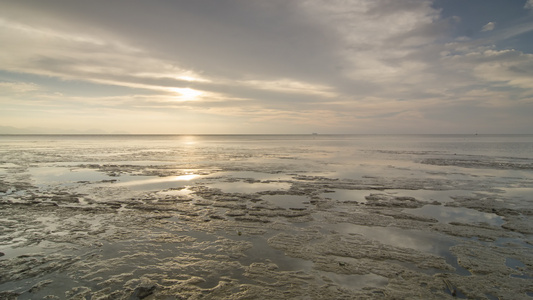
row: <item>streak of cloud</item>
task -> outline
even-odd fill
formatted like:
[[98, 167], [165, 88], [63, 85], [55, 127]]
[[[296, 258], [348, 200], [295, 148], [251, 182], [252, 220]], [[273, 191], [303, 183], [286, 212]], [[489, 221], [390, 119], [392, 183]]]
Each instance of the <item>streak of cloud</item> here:
[[494, 22], [491, 22], [487, 23], [487, 24], [483, 26], [482, 30], [481, 30], [482, 32], [491, 31], [495, 29], [496, 25]]

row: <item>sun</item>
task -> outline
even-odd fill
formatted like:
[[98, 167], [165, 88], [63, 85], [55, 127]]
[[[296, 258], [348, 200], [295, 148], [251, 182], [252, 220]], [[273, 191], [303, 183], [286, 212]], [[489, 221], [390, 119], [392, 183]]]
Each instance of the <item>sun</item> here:
[[178, 99], [184, 101], [189, 101], [194, 100], [203, 94], [201, 91], [189, 88], [171, 88], [170, 90], [179, 94]]

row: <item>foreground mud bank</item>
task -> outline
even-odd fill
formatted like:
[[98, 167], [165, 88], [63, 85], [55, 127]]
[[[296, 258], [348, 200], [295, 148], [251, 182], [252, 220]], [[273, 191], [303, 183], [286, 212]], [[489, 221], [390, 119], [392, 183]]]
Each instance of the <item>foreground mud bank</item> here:
[[161, 152], [150, 143], [138, 142], [116, 146], [88, 145], [24, 144], [1, 148], [0, 161], [0, 299], [282, 299], [443, 299], [464, 298], [487, 299], [533, 299], [533, 210], [531, 206], [533, 185], [527, 159], [523, 164], [513, 160], [499, 168], [484, 161], [486, 157], [467, 157], [483, 161], [465, 166], [464, 158], [445, 153], [402, 151], [354, 151], [360, 158], [338, 160], [338, 149], [255, 145], [243, 149], [232, 144], [191, 146], [184, 143], [168, 145]]

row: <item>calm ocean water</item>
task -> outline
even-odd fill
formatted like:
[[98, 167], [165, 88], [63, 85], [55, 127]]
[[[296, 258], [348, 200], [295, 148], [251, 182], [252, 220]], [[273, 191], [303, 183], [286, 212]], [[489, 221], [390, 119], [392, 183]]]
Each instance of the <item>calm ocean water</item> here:
[[81, 162], [155, 164], [173, 164], [177, 168], [190, 168], [194, 174], [194, 169], [208, 167], [213, 169], [230, 170], [237, 168], [260, 172], [264, 171], [295, 172], [306, 172], [310, 175], [326, 176], [344, 179], [355, 179], [365, 176], [400, 176], [410, 178], [423, 177], [435, 172], [444, 172], [451, 179], [462, 179], [455, 175], [459, 173], [464, 175], [507, 178], [511, 177], [532, 178], [533, 160], [533, 135], [2, 135], [0, 139], [0, 151], [4, 151], [1, 163], [77, 163]]
[[224, 145], [234, 144], [246, 148], [246, 146], [273, 146], [286, 145], [287, 147], [304, 145], [308, 146], [371, 149], [390, 149], [421, 151], [433, 151], [479, 155], [502, 156], [526, 158], [533, 158], [533, 135], [452, 135], [0, 135], [0, 142], [6, 145], [21, 145], [25, 143], [58, 143], [66, 145], [96, 145], [117, 146], [131, 144], [159, 146], [167, 145], [194, 144], [208, 147], [219, 144]]

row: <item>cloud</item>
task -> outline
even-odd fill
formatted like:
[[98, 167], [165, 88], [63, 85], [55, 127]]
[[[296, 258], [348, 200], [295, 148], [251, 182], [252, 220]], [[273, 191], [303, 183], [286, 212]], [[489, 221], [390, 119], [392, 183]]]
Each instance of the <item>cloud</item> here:
[[[530, 81], [533, 57], [511, 47], [507, 50], [498, 49], [495, 45], [532, 30], [531, 24], [519, 21], [508, 27], [499, 21], [497, 30], [481, 39], [475, 37], [461, 38], [453, 34], [460, 22], [458, 17], [445, 17], [431, 0], [342, 0], [246, 1], [237, 0], [165, 1], [116, 0], [102, 5], [97, 1], [74, 2], [63, 0], [48, 2], [27, 0], [0, 3], [1, 69], [8, 72], [56, 78], [62, 83], [51, 86], [32, 85], [32, 80], [0, 84], [3, 90], [9, 89], [13, 99], [4, 96], [2, 104], [15, 105], [17, 98], [27, 108], [31, 98], [39, 98], [41, 107], [64, 107], [65, 111], [76, 111], [75, 107], [106, 111], [110, 116], [147, 113], [160, 123], [187, 119], [191, 127], [206, 128], [212, 119], [226, 122], [238, 130], [247, 122], [268, 126], [274, 120], [280, 120], [279, 130], [295, 125], [294, 129], [320, 125], [347, 131], [358, 126], [373, 128], [398, 128], [418, 130], [422, 124], [430, 125], [439, 107], [466, 109], [474, 107], [508, 107], [526, 101], [533, 91]], [[104, 91], [103, 85], [122, 87], [111, 95], [89, 95], [92, 90]], [[56, 86], [73, 87], [83, 82], [84, 90], [74, 95], [63, 91]], [[496, 24], [490, 21], [481, 31], [493, 31]]]
[[533, 23], [520, 23], [515, 25], [501, 29], [500, 28], [496, 34], [496, 32], [491, 36], [491, 40], [495, 43], [503, 41], [507, 39], [510, 39], [523, 34], [529, 33], [529, 32], [533, 31]]
[[482, 27], [482, 32], [491, 31], [495, 29], [495, 25], [497, 25], [493, 22], [490, 22], [488, 23]]
[[0, 82], [0, 94], [17, 93], [25, 93], [37, 91], [41, 89], [41, 87], [33, 83], [19, 82]]
[[[207, 81], [194, 71], [181, 68], [170, 62], [157, 58], [153, 58], [142, 50], [123, 44], [114, 40], [109, 40], [62, 31], [57, 29], [39, 28], [0, 19], [0, 36], [5, 43], [0, 58], [0, 63], [4, 70], [59, 77], [65, 79], [78, 79], [112, 84], [137, 85], [134, 83], [118, 79], [124, 74], [128, 74], [133, 77], [150, 77], [155, 79], [164, 77], [179, 80], [194, 78], [199, 81]], [[145, 84], [143, 88], [150, 88], [150, 84]], [[111, 80], [112, 76], [117, 80]], [[154, 84], [153, 88], [158, 88]]]
[[493, 82], [500, 82], [507, 86], [513, 86], [528, 90], [533, 92], [533, 54], [527, 54], [512, 50], [503, 50], [499, 51], [493, 50], [488, 50], [481, 53], [471, 53], [470, 58], [479, 62], [477, 66], [474, 69], [474, 73], [481, 78]]
[[303, 1], [298, 3], [308, 15], [327, 30], [339, 41], [336, 51], [343, 62], [334, 76], [342, 76], [335, 85], [344, 97], [356, 101], [361, 98], [372, 96], [413, 99], [414, 94], [422, 92], [428, 87], [435, 85], [435, 70], [437, 69], [439, 48], [433, 44], [445, 36], [450, 25], [448, 20], [441, 20], [437, 9], [433, 8], [431, 1], [392, 1], [384, 0], [372, 1], [353, 0], [349, 1]]
[[333, 88], [324, 85], [308, 83], [290, 79], [284, 78], [279, 78], [281, 79], [271, 81], [265, 80], [247, 80], [238, 82], [238, 84], [266, 90], [300, 94], [305, 95], [318, 95], [326, 97], [332, 97], [339, 96], [335, 93]]
[[533, 0], [529, 0], [525, 3], [524, 8], [525, 9], [533, 9]]
[[[88, 33], [70, 32], [71, 26], [47, 27], [48, 23], [42, 26], [38, 23], [32, 23], [33, 19], [26, 19], [26, 23], [0, 18], [0, 36], [6, 44], [0, 56], [0, 63], [4, 70], [57, 77], [68, 80], [81, 80], [140, 89], [147, 89], [157, 93], [161, 93], [194, 90], [199, 92], [196, 100], [230, 99], [243, 98], [237, 95], [223, 95], [228, 89], [235, 93], [235, 86], [240, 86], [244, 89], [253, 89], [273, 91], [292, 94], [334, 96], [333, 89], [323, 84], [313, 84], [301, 79], [288, 79], [287, 72], [283, 71], [283, 77], [269, 76], [267, 71], [259, 75], [249, 71], [244, 72], [248, 78], [239, 79], [220, 75], [210, 66], [205, 67], [209, 72], [209, 76], [205, 76], [206, 70], [196, 71], [179, 65], [191, 64], [198, 70], [199, 62], [210, 58], [206, 57], [194, 57], [190, 62], [175, 56], [176, 49], [166, 50], [158, 55], [148, 52], [153, 49], [150, 45], [145, 50], [131, 44], [130, 35], [116, 35], [112, 31], [98, 36]], [[270, 65], [280, 64], [265, 57], [260, 57], [257, 61], [265, 61], [259, 69], [268, 70]], [[182, 37], [181, 41], [188, 45], [195, 37], [192, 33]], [[228, 66], [227, 70], [246, 70], [247, 63], [236, 66]], [[219, 51], [215, 38], [212, 45], [206, 45], [205, 49], [212, 51]], [[160, 32], [160, 39], [153, 44], [166, 44], [161, 39], [173, 31]], [[244, 53], [246, 49], [236, 49], [236, 57]], [[317, 60], [304, 65], [315, 65]], [[283, 69], [290, 65], [283, 63]], [[108, 19], [97, 23], [109, 22]], [[85, 17], [80, 16], [82, 22]], [[270, 49], [266, 46], [264, 51]], [[211, 56], [217, 56], [214, 52]]]

